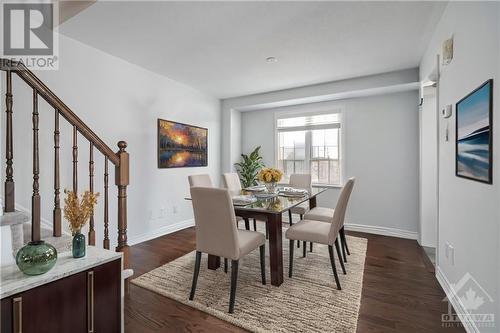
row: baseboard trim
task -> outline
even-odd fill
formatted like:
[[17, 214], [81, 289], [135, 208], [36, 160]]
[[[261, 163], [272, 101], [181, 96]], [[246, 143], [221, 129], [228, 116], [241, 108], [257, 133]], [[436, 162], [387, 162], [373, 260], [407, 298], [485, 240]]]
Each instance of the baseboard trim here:
[[[479, 329], [476, 325], [474, 321], [468, 320], [470, 316], [468, 311], [463, 304], [460, 298], [455, 291], [453, 285], [449, 281], [440, 267], [436, 267], [436, 277], [441, 286], [445, 292], [446, 296], [458, 315], [461, 322], [463, 326], [467, 333], [480, 333]], [[465, 316], [459, 314], [466, 314]]]
[[405, 230], [394, 228], [375, 226], [347, 223], [344, 225], [346, 230], [351, 231], [361, 232], [380, 235], [396, 237], [415, 240], [418, 240], [419, 236], [417, 232]]
[[190, 219], [182, 221], [173, 224], [167, 225], [151, 231], [136, 236], [132, 236], [128, 238], [128, 243], [130, 246], [150, 240], [156, 238], [178, 231], [187, 228], [194, 226], [194, 219]]

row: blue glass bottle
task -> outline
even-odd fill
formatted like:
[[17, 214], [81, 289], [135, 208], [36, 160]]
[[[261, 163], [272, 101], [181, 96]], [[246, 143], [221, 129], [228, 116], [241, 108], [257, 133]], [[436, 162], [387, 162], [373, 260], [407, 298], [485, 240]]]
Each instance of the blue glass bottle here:
[[81, 233], [80, 229], [79, 231], [77, 231], [73, 237], [72, 246], [72, 253], [74, 258], [80, 258], [85, 256], [86, 252], [86, 246], [85, 235]]

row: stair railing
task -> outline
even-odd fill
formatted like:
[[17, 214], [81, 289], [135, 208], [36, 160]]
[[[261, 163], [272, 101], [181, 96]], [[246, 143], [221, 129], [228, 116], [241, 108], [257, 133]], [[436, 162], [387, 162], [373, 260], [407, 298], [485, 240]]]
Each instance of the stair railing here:
[[[118, 149], [116, 153], [108, 146], [66, 105], [37, 77], [21, 62], [0, 58], [0, 70], [6, 72], [6, 164], [6, 176], [4, 186], [4, 212], [15, 212], [15, 188], [13, 159], [14, 155], [13, 146], [13, 106], [12, 77], [14, 73], [23, 80], [33, 91], [33, 107], [32, 111], [33, 137], [33, 186], [31, 214], [32, 221], [32, 241], [40, 240], [41, 216], [39, 184], [39, 141], [38, 137], [39, 125], [38, 98], [41, 97], [54, 108], [54, 198], [53, 221], [53, 236], [60, 237], [62, 233], [61, 220], [60, 179], [59, 152], [60, 148], [60, 136], [59, 121], [61, 116], [73, 126], [72, 144], [72, 183], [74, 192], [78, 190], [78, 158], [79, 148], [77, 140], [79, 132], [89, 143], [89, 177], [90, 191], [94, 192], [94, 148], [104, 155], [104, 231], [103, 248], [110, 249], [109, 230], [109, 204], [108, 189], [109, 176], [108, 161], [115, 165], [115, 184], [118, 189], [118, 205], [117, 220], [118, 230], [116, 251], [123, 253], [123, 266], [128, 269], [129, 249], [127, 242], [127, 187], [129, 183], [129, 154], [126, 150], [127, 146], [125, 141], [118, 141]], [[90, 216], [88, 240], [89, 245], [95, 245], [95, 225], [94, 216]]]

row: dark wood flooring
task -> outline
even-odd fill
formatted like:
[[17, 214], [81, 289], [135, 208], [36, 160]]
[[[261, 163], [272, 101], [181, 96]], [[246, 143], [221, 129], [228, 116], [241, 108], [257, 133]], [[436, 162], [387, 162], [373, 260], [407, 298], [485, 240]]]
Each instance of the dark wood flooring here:
[[[442, 328], [441, 323], [441, 314], [447, 312], [447, 303], [442, 301], [445, 295], [434, 275], [434, 267], [416, 241], [376, 235], [349, 232], [350, 235], [368, 238], [368, 245], [357, 333], [430, 332], [465, 332], [463, 328]], [[131, 284], [129, 293], [125, 299], [125, 332], [243, 332], [243, 330], [219, 319], [185, 305]], [[195, 246], [195, 228], [190, 228], [133, 246], [130, 250], [130, 261], [136, 277], [194, 250]]]

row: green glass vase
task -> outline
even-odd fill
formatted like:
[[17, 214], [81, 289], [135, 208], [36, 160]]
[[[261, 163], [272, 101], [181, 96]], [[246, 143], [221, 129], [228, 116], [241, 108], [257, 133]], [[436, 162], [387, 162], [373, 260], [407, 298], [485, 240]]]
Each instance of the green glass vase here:
[[55, 264], [57, 260], [57, 250], [50, 244], [43, 241], [34, 241], [30, 242], [19, 250], [16, 256], [16, 263], [19, 269], [24, 273], [28, 275], [39, 275], [48, 272]]
[[86, 252], [86, 246], [85, 235], [83, 234], [79, 231], [77, 231], [73, 237], [72, 246], [72, 253], [74, 258], [80, 258], [85, 256]]

